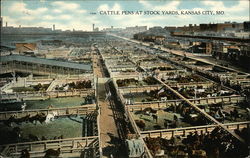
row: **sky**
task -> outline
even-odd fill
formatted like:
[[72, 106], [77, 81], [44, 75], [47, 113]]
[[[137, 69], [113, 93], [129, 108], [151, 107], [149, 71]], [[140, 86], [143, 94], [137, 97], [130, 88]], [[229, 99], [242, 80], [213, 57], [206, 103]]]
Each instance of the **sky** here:
[[[3, 19], [4, 25], [7, 20], [9, 26], [14, 26], [16, 27], [20, 25], [25, 27], [36, 26], [51, 28], [55, 23], [56, 29], [69, 30], [75, 29], [76, 30], [84, 30], [88, 31], [92, 30], [92, 24], [101, 29], [108, 27], [122, 28], [130, 26], [146, 26], [150, 27], [157, 26], [181, 26], [190, 24], [211, 23], [219, 23], [227, 21], [233, 21], [238, 22], [249, 21], [249, 0], [218, 0], [220, 1], [212, 0], [209, 1], [205, 0], [160, 0], [156, 1], [148, 0], [144, 1], [140, 0], [114, 1], [114, 0], [107, 1], [103, 0], [96, 1], [84, 0], [59, 0], [61, 1], [53, 0], [1, 0], [1, 16]], [[121, 14], [122, 11], [145, 11], [158, 11], [162, 14], [162, 11], [200, 11], [201, 13], [204, 11], [224, 11], [224, 15], [161, 15], [104, 15], [100, 15], [100, 12], [105, 13], [105, 11], [117, 11]]]

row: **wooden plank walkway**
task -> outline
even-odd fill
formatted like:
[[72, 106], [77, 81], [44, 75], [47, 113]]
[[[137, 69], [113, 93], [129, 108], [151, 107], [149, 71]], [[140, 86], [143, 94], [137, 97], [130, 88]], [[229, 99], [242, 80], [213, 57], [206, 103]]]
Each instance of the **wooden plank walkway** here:
[[87, 104], [89, 105], [77, 106], [65, 107], [61, 108], [57, 108], [39, 109], [35, 109], [20, 111], [12, 111], [0, 112], [0, 120], [8, 120], [11, 116], [15, 118], [20, 118], [24, 117], [28, 115], [33, 116], [37, 115], [39, 113], [43, 113], [47, 115], [50, 113], [56, 112], [58, 115], [56, 116], [62, 116], [79, 115], [85, 115], [90, 113], [96, 111], [96, 105], [94, 104]]
[[98, 104], [100, 108], [100, 115], [98, 125], [99, 123], [100, 133], [99, 134], [101, 152], [101, 156], [104, 157], [109, 157], [111, 153], [112, 154], [114, 155], [115, 150], [111, 151], [110, 151], [106, 149], [113, 148], [113, 142], [112, 138], [117, 138], [118, 136], [117, 129], [114, 118], [113, 113], [113, 111], [109, 102], [106, 97], [107, 92], [106, 89], [106, 84], [107, 78], [105, 78], [104, 71], [100, 61], [101, 55], [93, 55], [93, 71], [96, 78], [97, 76], [96, 83], [96, 87], [98, 87], [96, 91], [96, 95]]
[[141, 93], [147, 91], [153, 90], [157, 90], [161, 88], [163, 86], [161, 85], [153, 85], [149, 86], [137, 86], [123, 87], [119, 87], [119, 89], [122, 94], [133, 93]]
[[32, 100], [52, 98], [63, 97], [81, 96], [85, 96], [94, 94], [95, 89], [85, 89], [83, 90], [64, 91], [53, 91], [43, 92], [39, 91], [35, 92], [27, 92], [9, 93], [1, 93], [0, 96], [0, 100], [14, 99], [18, 98], [26, 100]]
[[10, 144], [0, 145], [0, 148], [2, 152], [2, 154], [8, 157], [20, 157], [21, 151], [25, 149], [27, 149], [32, 157], [42, 157], [44, 156], [44, 152], [49, 149], [55, 149], [55, 150], [59, 148], [61, 149], [61, 154], [66, 153], [80, 152], [85, 151], [86, 147], [94, 149], [96, 154], [100, 154], [97, 152], [99, 152], [98, 145], [99, 147], [98, 140], [98, 136], [91, 136], [89, 137], [80, 137], [63, 139], [49, 140], [40, 141], [28, 142], [18, 143], [14, 144]]
[[[198, 134], [209, 132], [210, 132], [216, 127], [218, 127], [218, 125], [206, 125], [202, 126], [196, 126], [180, 128], [167, 129], [159, 130], [141, 131], [141, 135], [145, 138], [146, 137], [155, 137], [153, 138], [159, 137], [169, 139], [173, 136], [178, 136], [185, 137], [191, 132], [198, 132]], [[229, 123], [223, 124], [228, 130], [232, 131], [236, 129], [249, 128], [250, 126], [250, 121], [245, 121], [247, 122], [241, 122]]]
[[[159, 101], [145, 102], [135, 102], [134, 104], [128, 105], [130, 111], [140, 111], [146, 108], [151, 107], [151, 108], [161, 110], [173, 105], [175, 106], [181, 104], [179, 103], [183, 102], [183, 99], [180, 99], [176, 100]], [[246, 98], [241, 96], [220, 96], [220, 97], [202, 98], [193, 99], [189, 99], [189, 101], [197, 105], [197, 106], [204, 105], [209, 105], [217, 103], [223, 102], [226, 104], [231, 104], [238, 103], [242, 101], [246, 100]]]

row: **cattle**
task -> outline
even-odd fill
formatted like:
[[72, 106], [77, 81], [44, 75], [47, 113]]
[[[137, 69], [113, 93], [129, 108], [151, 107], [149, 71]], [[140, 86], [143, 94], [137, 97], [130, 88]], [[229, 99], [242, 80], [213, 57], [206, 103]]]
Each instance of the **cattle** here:
[[63, 135], [61, 135], [57, 138], [59, 139], [63, 139], [64, 138]]
[[206, 158], [207, 157], [206, 152], [207, 151], [201, 150], [192, 150], [191, 157], [204, 158]]
[[29, 134], [28, 136], [30, 141], [39, 141], [39, 138], [36, 136], [32, 134]]
[[140, 129], [145, 130], [145, 126], [146, 126], [145, 122], [142, 120], [135, 120], [136, 125], [140, 128]]
[[46, 140], [48, 139], [44, 136], [43, 135], [41, 140]]
[[152, 114], [156, 114], [157, 112], [157, 110], [155, 110], [150, 107], [149, 108], [145, 108], [143, 111], [144, 114], [146, 115], [150, 115], [151, 117]]
[[230, 113], [231, 119], [236, 120], [238, 117], [239, 119], [239, 114], [237, 109], [235, 107], [233, 111], [230, 111]]
[[250, 108], [246, 108], [248, 116], [249, 121], [250, 119]]
[[52, 114], [49, 114], [46, 116], [45, 123], [49, 123], [49, 122], [54, 120], [54, 119], [58, 114], [58, 113], [53, 111]]
[[59, 147], [57, 150], [51, 149], [49, 149], [45, 151], [45, 155], [44, 158], [58, 158], [60, 154], [61, 150]]
[[30, 114], [26, 115], [26, 116], [19, 119], [17, 120], [20, 122], [28, 122], [30, 117]]
[[157, 121], [156, 122], [157, 124], [158, 120], [158, 116], [154, 114], [152, 116], [153, 120]]
[[118, 87], [122, 87], [127, 86], [131, 83], [133, 83], [137, 85], [138, 85], [139, 81], [134, 79], [135, 78], [130, 78], [132, 79], [122, 79], [124, 80], [118, 79], [116, 82], [118, 86]]
[[28, 150], [29, 149], [25, 149], [21, 151], [21, 154], [20, 158], [30, 158], [30, 154]]
[[11, 115], [9, 119], [4, 121], [4, 124], [11, 127], [12, 126], [12, 122], [15, 122], [16, 121], [16, 117], [17, 116], [13, 115], [12, 116]]
[[38, 114], [34, 116], [29, 118], [29, 121], [32, 123], [34, 123], [35, 120], [35, 124], [38, 120], [41, 124], [42, 123], [46, 120], [46, 114], [42, 113], [38, 113]]

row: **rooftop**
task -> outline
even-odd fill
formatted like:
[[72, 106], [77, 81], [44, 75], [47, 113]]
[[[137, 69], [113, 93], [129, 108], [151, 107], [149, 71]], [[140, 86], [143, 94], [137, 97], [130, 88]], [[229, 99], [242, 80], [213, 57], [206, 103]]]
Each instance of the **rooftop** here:
[[65, 67], [75, 69], [87, 70], [87, 71], [91, 70], [91, 65], [85, 64], [80, 64], [72, 62], [59, 61], [50, 59], [40, 58], [27, 56], [15, 55], [10, 55], [8, 56], [1, 56], [0, 62], [15, 61], [19, 61], [32, 63], [48, 65], [56, 66], [61, 67]]

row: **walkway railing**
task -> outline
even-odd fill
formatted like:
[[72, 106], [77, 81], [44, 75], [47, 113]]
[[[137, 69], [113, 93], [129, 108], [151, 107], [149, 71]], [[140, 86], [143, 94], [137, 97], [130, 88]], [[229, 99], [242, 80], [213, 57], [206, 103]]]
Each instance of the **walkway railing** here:
[[17, 118], [21, 118], [30, 115], [30, 117], [37, 115], [39, 113], [43, 113], [47, 115], [51, 113], [55, 112], [59, 115], [56, 116], [61, 116], [78, 115], [85, 115], [94, 111], [96, 111], [96, 105], [94, 104], [89, 104], [87, 105], [79, 106], [75, 106], [59, 108], [40, 109], [36, 109], [20, 111], [12, 111], [0, 112], [0, 120], [7, 120], [11, 117]]
[[23, 98], [25, 100], [41, 99], [52, 98], [63, 97], [80, 96], [85, 96], [90, 95], [94, 93], [94, 89], [85, 89], [87, 90], [82, 90], [64, 91], [51, 91], [45, 92], [47, 91], [41, 92], [43, 91], [29, 92], [24, 92], [6, 93], [0, 93], [0, 101], [1, 99], [4, 100], [10, 99]]
[[[198, 134], [209, 132], [210, 132], [216, 127], [218, 127], [219, 126], [215, 124], [213, 125], [196, 126], [180, 128], [167, 129], [159, 130], [141, 131], [141, 135], [145, 138], [146, 137], [158, 137], [170, 139], [171, 137], [176, 136], [186, 137], [189, 133], [198, 132]], [[250, 121], [245, 121], [247, 122], [241, 122], [227, 123], [223, 124], [225, 127], [231, 131], [235, 130], [236, 129], [249, 128], [250, 126]]]
[[[170, 106], [176, 106], [183, 102], [183, 99], [180, 99], [176, 100], [159, 101], [145, 102], [135, 102], [134, 104], [128, 105], [130, 111], [140, 111], [146, 108], [150, 107], [154, 109], [164, 109]], [[205, 98], [189, 99], [189, 101], [197, 105], [197, 106], [202, 105], [206, 105], [223, 102], [223, 103], [227, 104], [228, 103], [232, 104], [234, 103], [238, 103], [242, 101], [246, 100], [246, 98], [242, 96], [238, 96], [225, 96], [215, 97]]]
[[56, 150], [59, 148], [61, 149], [61, 153], [78, 152], [80, 152], [84, 151], [85, 147], [87, 147], [96, 148], [98, 144], [98, 136], [91, 136], [89, 137], [85, 137], [69, 138], [65, 139], [47, 140], [42, 141], [26, 142], [22, 143], [10, 144], [0, 145], [0, 147], [2, 154], [8, 157], [16, 157], [21, 154], [21, 151], [27, 149], [32, 157], [40, 156], [44, 156], [44, 152], [49, 149], [52, 149]]

